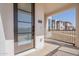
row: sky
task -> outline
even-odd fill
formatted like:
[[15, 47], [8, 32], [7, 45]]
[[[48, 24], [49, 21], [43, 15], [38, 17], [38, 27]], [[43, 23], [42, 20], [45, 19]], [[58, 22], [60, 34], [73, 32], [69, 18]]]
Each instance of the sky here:
[[76, 26], [75, 22], [76, 23], [75, 19], [76, 21], [76, 9], [75, 8], [71, 8], [71, 9], [65, 11], [54, 15], [51, 17], [56, 20], [68, 21], [72, 23], [74, 27], [75, 26]]

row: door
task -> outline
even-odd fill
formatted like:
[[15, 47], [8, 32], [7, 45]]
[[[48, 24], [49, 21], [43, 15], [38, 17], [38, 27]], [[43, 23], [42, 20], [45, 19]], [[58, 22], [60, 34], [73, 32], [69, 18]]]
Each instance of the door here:
[[14, 46], [15, 50], [15, 54], [28, 50], [34, 48], [34, 4], [28, 3], [17, 3], [19, 4], [14, 4], [14, 33], [15, 31], [14, 35], [15, 39], [14, 42], [14, 44], [15, 48]]

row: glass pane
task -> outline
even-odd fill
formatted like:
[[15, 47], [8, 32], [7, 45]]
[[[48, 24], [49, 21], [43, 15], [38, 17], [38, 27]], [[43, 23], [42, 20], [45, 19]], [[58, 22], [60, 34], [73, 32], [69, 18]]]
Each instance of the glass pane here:
[[52, 16], [52, 19], [57, 22], [58, 26], [57, 25], [58, 29], [57, 27], [58, 30], [70, 31], [74, 31], [75, 29], [76, 24], [75, 26], [75, 21], [76, 17], [75, 19], [76, 15], [75, 17], [76, 11], [76, 9], [74, 8], [70, 8], [72, 9], [69, 9], [60, 13], [56, 14]]
[[23, 12], [25, 11], [18, 10], [18, 21], [29, 22], [31, 22], [31, 13]]
[[[75, 22], [76, 18], [76, 8], [72, 8], [65, 10], [61, 12], [55, 13], [57, 14], [52, 14], [52, 15], [48, 17], [48, 22], [49, 20], [48, 25], [50, 27], [48, 27], [50, 31], [51, 29], [50, 34], [49, 36], [48, 34], [48, 38], [49, 38], [57, 40], [66, 42], [73, 43], [75, 38], [77, 37], [75, 36], [76, 30], [76, 20]], [[50, 21], [51, 20], [53, 21]]]
[[18, 4], [18, 9], [21, 9], [22, 10], [31, 12], [32, 11], [31, 8], [31, 4], [29, 3], [25, 4], [27, 3], [22, 3]]
[[24, 34], [18, 34], [18, 45], [22, 45], [29, 44], [32, 42], [32, 37], [31, 33], [28, 33]]
[[24, 33], [28, 33], [32, 31], [31, 28], [32, 30], [31, 26], [32, 27], [31, 23], [26, 23], [18, 22], [18, 33], [22, 33], [20, 34]]
[[[53, 30], [54, 29], [54, 30], [58, 30], [58, 31], [73, 31], [76, 30], [75, 28], [76, 28], [76, 22], [75, 22], [76, 16], [75, 16], [76, 15], [76, 9], [75, 8], [71, 8], [71, 9], [66, 10], [59, 13], [57, 13], [51, 16], [49, 16], [50, 20], [48, 21], [53, 20], [51, 21], [50, 24], [47, 25], [50, 26], [49, 28], [51, 30], [52, 29]], [[54, 25], [54, 27], [52, 25]], [[54, 21], [52, 22], [52, 21]], [[55, 29], [54, 28], [55, 28]]]

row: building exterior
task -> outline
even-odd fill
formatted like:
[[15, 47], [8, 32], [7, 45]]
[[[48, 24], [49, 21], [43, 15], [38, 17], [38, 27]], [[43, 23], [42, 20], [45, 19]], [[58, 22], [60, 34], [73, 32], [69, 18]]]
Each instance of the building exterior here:
[[50, 30], [61, 30], [66, 31], [70, 31], [74, 30], [74, 27], [71, 22], [64, 21], [60, 21], [52, 20], [52, 19], [48, 21], [50, 21], [50, 25], [49, 26]]
[[64, 30], [65, 26], [64, 28], [63, 21], [57, 21], [56, 24], [57, 30]]
[[52, 20], [52, 30], [55, 30], [55, 20]]
[[73, 30], [74, 28], [75, 27], [71, 24], [73, 23], [67, 22], [65, 22], [64, 27], [65, 25], [65, 30]]

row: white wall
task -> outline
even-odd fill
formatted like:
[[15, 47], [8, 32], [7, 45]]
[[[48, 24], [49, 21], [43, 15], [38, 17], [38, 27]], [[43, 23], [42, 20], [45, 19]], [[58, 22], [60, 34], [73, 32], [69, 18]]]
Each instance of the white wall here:
[[79, 4], [75, 4], [76, 8], [76, 37], [75, 44], [79, 49]]
[[[44, 37], [48, 38], [52, 37], [52, 31], [48, 31], [48, 19], [52, 19], [52, 17], [50, 16], [48, 17], [46, 17], [46, 25], [45, 23], [46, 27], [46, 31], [44, 32], [46, 32], [46, 36]], [[51, 27], [51, 24], [50, 25]]]
[[[13, 25], [15, 25], [13, 24], [14, 20], [13, 20], [13, 4], [8, 4], [8, 3], [6, 3], [5, 4], [3, 3], [3, 4], [0, 4], [1, 21], [2, 21], [2, 25], [0, 25], [1, 27], [0, 27], [2, 29], [2, 34], [4, 35], [0, 37], [0, 39], [2, 39], [2, 41], [0, 41], [0, 42], [2, 42], [2, 43], [0, 43], [1, 46], [2, 46], [2, 44], [6, 44], [3, 46], [4, 48], [2, 48], [2, 50], [5, 50], [4, 54], [5, 53], [5, 55], [14, 55], [14, 28], [13, 28], [14, 26]], [[0, 48], [1, 49], [1, 47]], [[1, 23], [0, 23], [1, 24]], [[1, 31], [0, 31], [1, 32]], [[1, 33], [0, 33], [1, 34]]]
[[[1, 15], [1, 9], [0, 11], [0, 56], [5, 54], [5, 37], [3, 27]], [[1, 4], [0, 7], [1, 8]]]
[[[44, 10], [42, 4], [35, 4], [35, 47], [38, 49], [40, 49], [44, 47]], [[38, 20], [42, 20], [42, 23], [39, 23]]]
[[9, 4], [11, 3], [7, 4], [9, 3], [5, 4], [7, 3], [3, 4], [2, 5], [2, 9], [1, 7], [2, 11], [1, 10], [2, 14], [2, 18], [4, 29], [5, 34], [6, 38], [6, 40], [13, 40], [14, 38], [13, 34], [14, 36], [14, 31], [13, 33], [14, 29], [13, 27], [14, 23], [13, 25], [14, 21], [13, 18], [14, 20], [13, 16], [14, 18], [13, 13], [13, 4]]

